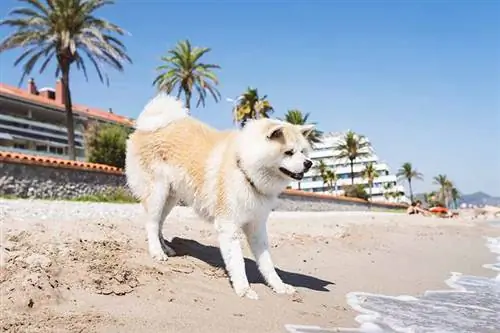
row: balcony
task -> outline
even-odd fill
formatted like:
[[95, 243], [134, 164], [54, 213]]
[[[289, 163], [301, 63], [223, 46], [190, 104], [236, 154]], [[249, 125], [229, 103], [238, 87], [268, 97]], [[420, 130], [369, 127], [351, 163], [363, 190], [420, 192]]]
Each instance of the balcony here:
[[[38, 137], [45, 137], [47, 141], [55, 140], [53, 141], [61, 142], [61, 140], [67, 140], [67, 128], [41, 122], [0, 114], [0, 129], [26, 133], [25, 137], [29, 137], [30, 135]], [[79, 131], [75, 131], [75, 141], [83, 145], [83, 133]]]

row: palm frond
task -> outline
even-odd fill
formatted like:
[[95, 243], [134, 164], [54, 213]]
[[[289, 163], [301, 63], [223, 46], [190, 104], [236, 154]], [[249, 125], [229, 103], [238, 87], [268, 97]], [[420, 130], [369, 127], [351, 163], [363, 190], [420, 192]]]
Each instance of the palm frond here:
[[[287, 111], [285, 115], [285, 121], [292, 124], [299, 125], [303, 125], [308, 124], [308, 120], [310, 113], [303, 114], [300, 110], [296, 109], [292, 109]], [[314, 146], [315, 143], [321, 143], [322, 141], [323, 132], [316, 129], [314, 129], [308, 136], [307, 138], [310, 144]], [[311, 123], [314, 124], [316, 123]]]
[[369, 157], [373, 154], [371, 143], [367, 140], [365, 136], [357, 134], [352, 131], [348, 131], [344, 136], [334, 147], [334, 152], [338, 159], [348, 159], [351, 161], [362, 158]]
[[219, 84], [218, 79], [212, 69], [220, 69], [220, 66], [215, 64], [207, 64], [199, 62], [202, 57], [212, 50], [209, 48], [193, 47], [188, 40], [183, 40], [178, 42], [175, 48], [168, 50], [167, 55], [160, 59], [164, 63], [156, 68], [159, 73], [153, 81], [153, 85], [159, 90], [169, 93], [177, 89], [177, 95], [179, 98], [183, 92], [186, 98], [186, 106], [190, 109], [190, 99], [195, 91], [198, 97], [196, 105], [205, 107], [207, 91], [217, 103], [220, 99], [220, 94], [216, 87]]
[[259, 96], [258, 90], [254, 88], [248, 87], [246, 91], [238, 97], [238, 103], [235, 108], [233, 112], [234, 118], [234, 122], [239, 123], [243, 127], [246, 122], [250, 119], [254, 119], [260, 117], [264, 118], [268, 118], [270, 113], [274, 111], [272, 104], [267, 100], [267, 95]]
[[124, 35], [125, 31], [117, 25], [95, 16], [95, 12], [105, 6], [115, 3], [109, 0], [45, 0], [45, 4], [39, 0], [17, 0], [30, 6], [23, 8], [16, 8], [11, 11], [8, 18], [0, 21], [0, 25], [11, 27], [15, 30], [0, 43], [0, 52], [16, 48], [29, 48], [15, 62], [16, 66], [22, 63], [23, 71], [20, 83], [31, 73], [35, 66], [40, 63], [40, 74], [46, 69], [51, 61], [57, 60], [56, 75], [60, 72], [61, 61], [65, 61], [71, 64], [75, 63], [77, 69], [83, 71], [84, 75], [88, 80], [86, 61], [79, 54], [85, 54], [88, 60], [93, 64], [100, 81], [105, 83], [107, 75], [103, 73], [105, 64], [118, 71], [123, 71], [123, 63], [132, 63], [131, 59], [127, 54], [125, 45], [112, 34]]

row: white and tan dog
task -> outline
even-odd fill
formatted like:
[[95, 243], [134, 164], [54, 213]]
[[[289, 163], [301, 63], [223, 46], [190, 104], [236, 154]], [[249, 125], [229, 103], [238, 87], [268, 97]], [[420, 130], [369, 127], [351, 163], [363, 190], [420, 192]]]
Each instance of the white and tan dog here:
[[246, 236], [260, 271], [268, 285], [277, 293], [295, 293], [295, 288], [283, 282], [276, 272], [269, 251], [266, 223], [269, 214], [276, 202], [278, 196], [292, 179], [300, 180], [313, 164], [306, 156], [310, 147], [305, 137], [314, 129], [313, 125], [298, 126], [276, 120], [264, 119], [249, 121], [241, 131], [218, 131], [191, 117], [180, 101], [167, 95], [160, 94], [148, 103], [136, 122], [136, 130], [127, 141], [126, 174], [128, 183], [133, 192], [141, 201], [147, 214], [146, 228], [150, 255], [157, 260], [167, 260], [167, 256], [175, 255], [174, 250], [167, 245], [162, 235], [162, 226], [166, 217], [179, 200], [188, 204], [204, 219], [213, 223], [217, 232], [222, 256], [235, 292], [240, 296], [257, 299], [257, 294], [251, 289], [246, 274], [238, 233], [241, 228]]

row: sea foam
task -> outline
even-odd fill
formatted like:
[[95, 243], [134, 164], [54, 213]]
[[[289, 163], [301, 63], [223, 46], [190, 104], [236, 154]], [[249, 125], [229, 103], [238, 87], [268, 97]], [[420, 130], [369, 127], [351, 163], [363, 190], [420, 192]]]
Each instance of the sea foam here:
[[[361, 333], [391, 333], [395, 332], [410, 333], [500, 333], [500, 274], [493, 278], [474, 276], [453, 272], [449, 279], [445, 281], [451, 290], [428, 291], [421, 297], [407, 296], [390, 296], [360, 292], [352, 292], [347, 295], [347, 303], [361, 314], [356, 317], [356, 321], [360, 324], [360, 328], [342, 328], [328, 329], [315, 326], [308, 326], [286, 325], [286, 329], [290, 332], [299, 333], [356, 332]], [[498, 254], [497, 263], [484, 265], [485, 268], [500, 271], [500, 238], [485, 237], [487, 246], [491, 252]]]

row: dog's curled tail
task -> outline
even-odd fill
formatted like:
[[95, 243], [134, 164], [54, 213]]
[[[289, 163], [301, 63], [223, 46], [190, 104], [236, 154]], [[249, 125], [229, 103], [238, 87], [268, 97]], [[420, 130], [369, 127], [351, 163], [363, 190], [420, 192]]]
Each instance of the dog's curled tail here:
[[172, 96], [162, 93], [160, 93], [150, 101], [148, 103], [140, 114], [135, 123], [135, 129], [142, 131], [153, 131], [165, 127], [173, 121], [186, 117], [188, 115], [188, 111], [184, 106], [182, 101]]

